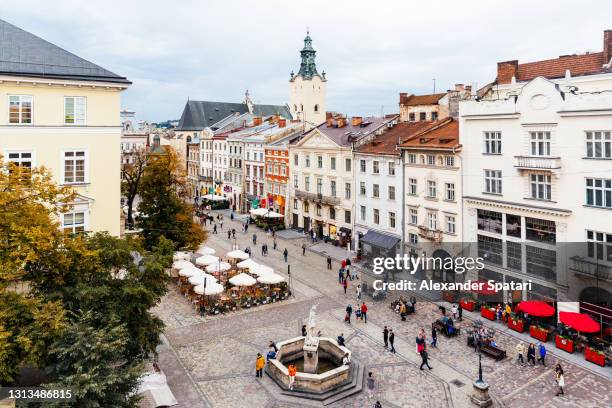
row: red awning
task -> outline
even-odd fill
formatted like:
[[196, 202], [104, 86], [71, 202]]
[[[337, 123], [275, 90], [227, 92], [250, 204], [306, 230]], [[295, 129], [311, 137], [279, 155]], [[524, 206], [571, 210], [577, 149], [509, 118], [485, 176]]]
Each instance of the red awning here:
[[547, 303], [542, 301], [524, 301], [520, 302], [515, 311], [520, 311], [528, 314], [532, 316], [545, 317], [552, 316], [555, 312], [555, 308]]
[[559, 312], [559, 318], [562, 323], [580, 332], [585, 333], [592, 333], [600, 331], [600, 324], [593, 320], [590, 315], [572, 312]]

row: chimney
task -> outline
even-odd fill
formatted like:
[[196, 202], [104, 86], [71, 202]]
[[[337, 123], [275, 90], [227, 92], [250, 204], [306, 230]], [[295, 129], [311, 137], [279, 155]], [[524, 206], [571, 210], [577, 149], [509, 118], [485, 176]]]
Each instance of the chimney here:
[[518, 60], [511, 60], [513, 61], [498, 62], [497, 67], [497, 82], [500, 84], [504, 84], [511, 83], [513, 78], [517, 79], [518, 75]]
[[346, 124], [346, 118], [342, 117], [338, 117], [337, 120], [337, 127], [340, 128], [344, 127]]
[[327, 128], [328, 127], [334, 127], [334, 119], [330, 117], [326, 119]]
[[406, 93], [400, 93], [399, 96], [399, 101], [400, 105], [404, 103], [406, 102], [404, 101], [408, 98], [408, 94]]
[[455, 91], [460, 92], [464, 90], [464, 85], [462, 84], [455, 84]]
[[352, 126], [357, 126], [361, 125], [362, 121], [362, 117], [358, 116], [354, 116], [353, 118], [352, 116]]
[[284, 128], [286, 125], [286, 119], [282, 118], [279, 118], [278, 121], [278, 127], [280, 128]]
[[263, 117], [257, 116], [253, 118], [253, 126], [257, 126], [261, 125], [263, 121], [262, 118]]
[[612, 30], [605, 30], [604, 33], [604, 39], [603, 52], [604, 64], [609, 64], [611, 59], [612, 59]]
[[465, 88], [466, 93], [471, 94], [472, 86], [470, 85], [466, 85]]

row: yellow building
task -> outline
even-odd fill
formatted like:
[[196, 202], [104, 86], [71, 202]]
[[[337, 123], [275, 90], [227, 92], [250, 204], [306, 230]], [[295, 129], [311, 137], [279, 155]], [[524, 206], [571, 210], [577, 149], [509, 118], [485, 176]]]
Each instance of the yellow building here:
[[120, 110], [120, 95], [131, 83], [126, 79], [100, 67], [0, 19], [0, 153], [6, 161], [11, 161], [23, 166], [46, 166], [59, 184], [74, 186], [78, 194], [71, 211], [60, 216], [62, 228], [71, 231], [107, 231], [114, 236], [120, 234], [120, 143], [121, 133]]

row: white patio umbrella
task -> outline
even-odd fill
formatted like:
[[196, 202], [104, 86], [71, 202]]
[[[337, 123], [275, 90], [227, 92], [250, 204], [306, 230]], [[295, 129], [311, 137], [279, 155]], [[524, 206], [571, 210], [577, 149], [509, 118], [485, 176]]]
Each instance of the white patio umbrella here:
[[207, 285], [214, 283], [218, 283], [215, 277], [206, 273], [202, 272], [201, 274], [192, 276], [188, 279], [191, 284], [195, 286], [202, 285], [205, 279], [207, 281]]
[[238, 259], [245, 260], [247, 259], [251, 256], [242, 250], [236, 249], [227, 253], [227, 257], [235, 259]]
[[250, 272], [258, 276], [274, 273], [274, 269], [270, 267], [265, 265], [259, 265], [257, 266], [249, 269]]
[[229, 281], [232, 285], [237, 286], [251, 286], [255, 284], [256, 280], [252, 277], [244, 273], [241, 273], [229, 279]]
[[282, 218], [284, 217], [282, 214], [272, 211], [270, 211], [263, 215], [264, 218]]
[[205, 288], [203, 285], [198, 285], [194, 287], [194, 292], [201, 295], [216, 295], [224, 292], [224, 286], [218, 283], [211, 283], [208, 281], [206, 282], [207, 284]]
[[180, 270], [179, 271], [179, 275], [186, 277], [188, 277], [196, 275], [202, 273], [202, 271], [194, 266], [193, 265], [190, 267], [184, 268]]
[[265, 273], [267, 274], [260, 275], [257, 279], [258, 282], [265, 284], [277, 284], [286, 280], [285, 279], [284, 277], [278, 274], [274, 273]]
[[190, 261], [186, 260], [175, 260], [172, 265], [172, 268], [178, 270], [186, 268], [192, 267], [193, 265]]
[[173, 261], [185, 260], [189, 261], [191, 259], [191, 255], [187, 252], [183, 251], [176, 251], [173, 256]]
[[210, 255], [215, 254], [216, 250], [212, 248], [204, 245], [201, 245], [196, 252], [197, 254], [204, 255]]
[[231, 265], [229, 263], [225, 262], [219, 262], [206, 266], [206, 271], [210, 273], [217, 272], [227, 271], [227, 270], [231, 269]]
[[209, 255], [204, 255], [197, 258], [195, 262], [196, 262], [196, 265], [203, 266], [205, 266], [219, 262], [219, 257], [215, 256], [208, 254]]
[[236, 264], [240, 268], [247, 268], [249, 269], [254, 268], [260, 266], [260, 265], [251, 258], [247, 259]]
[[265, 215], [268, 211], [267, 209], [263, 208], [258, 208], [256, 209], [252, 209], [248, 212], [251, 212], [249, 213], [255, 216], [261, 216]]

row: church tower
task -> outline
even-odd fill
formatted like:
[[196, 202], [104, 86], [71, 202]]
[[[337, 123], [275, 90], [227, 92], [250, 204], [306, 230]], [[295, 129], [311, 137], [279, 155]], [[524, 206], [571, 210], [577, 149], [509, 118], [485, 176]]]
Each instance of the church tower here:
[[312, 40], [307, 31], [307, 35], [304, 40], [304, 47], [301, 51], [301, 63], [299, 71], [296, 75], [291, 71], [290, 86], [290, 107], [293, 117], [301, 120], [305, 122], [305, 128], [308, 129], [319, 125], [325, 122], [326, 118], [326, 80], [324, 70], [320, 75], [316, 69], [315, 56], [316, 52], [312, 47]]

